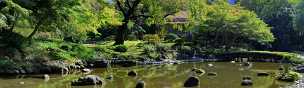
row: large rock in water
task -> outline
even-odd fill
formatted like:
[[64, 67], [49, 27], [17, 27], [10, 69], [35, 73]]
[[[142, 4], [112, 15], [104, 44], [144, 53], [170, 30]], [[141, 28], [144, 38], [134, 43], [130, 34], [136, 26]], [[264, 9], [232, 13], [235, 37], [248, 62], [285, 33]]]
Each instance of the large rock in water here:
[[259, 72], [258, 71], [257, 76], [269, 76], [269, 73], [267, 72]]
[[243, 80], [241, 84], [243, 86], [249, 86], [253, 85], [253, 84], [252, 80]]
[[133, 69], [132, 71], [128, 72], [128, 76], [134, 77], [138, 75], [137, 74]]
[[199, 78], [195, 77], [192, 77], [188, 78], [184, 84], [184, 87], [194, 87], [199, 86]]
[[241, 83], [242, 86], [252, 86], [253, 85], [253, 81], [251, 79], [253, 78], [249, 77], [243, 77], [243, 79]]
[[145, 82], [144, 81], [141, 81], [137, 82], [137, 83], [135, 88], [145, 88]]
[[102, 85], [103, 83], [102, 79], [98, 76], [94, 75], [87, 75], [87, 76], [79, 78], [79, 79], [72, 82], [71, 85], [74, 86], [78, 86], [93, 85]]
[[211, 72], [207, 73], [207, 76], [212, 76], [216, 77], [217, 75], [217, 73], [215, 72]]

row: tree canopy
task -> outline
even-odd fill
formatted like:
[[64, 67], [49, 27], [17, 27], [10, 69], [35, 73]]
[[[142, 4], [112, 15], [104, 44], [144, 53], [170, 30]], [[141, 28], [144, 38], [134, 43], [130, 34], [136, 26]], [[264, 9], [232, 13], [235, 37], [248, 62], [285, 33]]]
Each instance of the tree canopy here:
[[[196, 23], [197, 23], [197, 27], [193, 27], [199, 30], [198, 34], [197, 32], [196, 42], [197, 42], [203, 46], [209, 47], [215, 47], [219, 48], [223, 47], [227, 48], [238, 47], [252, 47], [261, 45], [265, 45], [271, 42], [275, 39], [274, 38], [270, 30], [270, 27], [266, 24], [259, 18], [258, 18], [256, 14], [250, 11], [244, 9], [238, 5], [232, 6], [229, 3], [221, 1], [217, 1], [210, 5], [208, 5], [208, 3], [200, 5], [194, 4], [194, 5], [198, 7], [200, 6], [202, 8], [198, 9], [192, 9], [192, 13], [194, 13], [195, 18], [202, 19], [200, 20], [193, 20], [195, 24]], [[200, 14], [202, 15], [197, 15]]]

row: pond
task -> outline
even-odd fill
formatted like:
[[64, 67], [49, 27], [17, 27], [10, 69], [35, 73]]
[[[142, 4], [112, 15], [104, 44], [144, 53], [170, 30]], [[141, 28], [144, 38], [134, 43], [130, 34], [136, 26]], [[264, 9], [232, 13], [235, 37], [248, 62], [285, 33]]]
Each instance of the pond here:
[[[218, 62], [206, 62], [204, 63], [190, 63], [174, 65], [173, 64], [167, 65], [149, 65], [130, 67], [121, 67], [101, 68], [96, 69], [90, 74], [98, 75], [104, 78], [106, 78], [112, 75], [114, 77], [110, 80], [108, 79], [104, 79], [107, 83], [101, 87], [97, 86], [70, 86], [70, 80], [76, 77], [82, 76], [85, 74], [71, 74], [64, 77], [60, 75], [50, 75], [50, 80], [46, 81], [36, 76], [4, 76], [0, 77], [0, 88], [135, 88], [136, 82], [142, 79], [146, 84], [146, 88], [182, 88], [185, 81], [188, 77], [193, 76], [193, 72], [191, 72], [192, 67], [203, 69], [207, 72], [213, 72], [217, 73], [217, 76], [207, 76], [206, 74], [199, 76], [200, 82], [200, 88], [287, 88], [294, 83], [287, 83], [276, 81], [274, 78], [274, 74], [266, 77], [258, 77], [256, 72], [264, 72], [277, 73], [280, 66], [280, 64], [274, 63], [253, 63], [253, 67], [248, 70], [244, 70], [242, 66], [238, 63]], [[241, 86], [242, 77], [246, 76], [252, 77], [253, 82], [253, 86], [249, 87], [245, 87]], [[135, 77], [130, 77], [126, 74], [131, 70], [135, 70], [139, 75]], [[210, 64], [214, 65], [214, 67], [209, 67]]]

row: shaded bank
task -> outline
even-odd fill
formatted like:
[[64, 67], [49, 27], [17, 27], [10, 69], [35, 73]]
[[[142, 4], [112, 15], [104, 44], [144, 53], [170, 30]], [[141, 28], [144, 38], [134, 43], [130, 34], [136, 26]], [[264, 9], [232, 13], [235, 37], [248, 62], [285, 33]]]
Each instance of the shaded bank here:
[[247, 58], [250, 60], [248, 61], [257, 62], [267, 62], [288, 63], [302, 64], [304, 62], [304, 58], [301, 58], [301, 55], [295, 53], [281, 52], [262, 51], [243, 51], [241, 52], [232, 52], [219, 54], [215, 54], [215, 58], [222, 59], [220, 60], [226, 61], [230, 61], [239, 59], [243, 58]]

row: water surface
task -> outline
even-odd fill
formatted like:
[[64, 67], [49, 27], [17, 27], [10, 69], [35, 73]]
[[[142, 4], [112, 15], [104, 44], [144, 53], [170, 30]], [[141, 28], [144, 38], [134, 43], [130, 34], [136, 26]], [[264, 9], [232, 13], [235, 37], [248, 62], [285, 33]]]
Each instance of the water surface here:
[[[218, 62], [210, 63], [191, 63], [175, 65], [152, 65], [129, 67], [122, 67], [102, 68], [96, 69], [90, 74], [98, 75], [102, 77], [106, 83], [105, 85], [101, 86], [88, 86], [74, 87], [70, 86], [70, 80], [71, 80], [79, 76], [83, 76], [85, 74], [73, 74], [64, 76], [58, 75], [51, 75], [51, 80], [47, 81], [36, 76], [4, 76], [0, 77], [0, 88], [135, 88], [136, 81], [143, 80], [146, 84], [146, 88], [183, 88], [183, 84], [187, 78], [194, 75], [191, 71], [192, 67], [204, 69], [207, 72], [216, 72], [218, 76], [207, 76], [206, 74], [199, 76], [200, 82], [200, 88], [286, 88], [293, 83], [287, 83], [276, 81], [273, 74], [267, 77], [257, 77], [257, 72], [261, 71], [266, 72], [277, 73], [280, 66], [280, 64], [274, 63], [253, 63], [253, 67], [248, 70], [244, 70], [244, 68], [237, 63]], [[253, 78], [253, 87], [245, 87], [241, 86], [241, 79], [245, 76], [249, 76]], [[139, 73], [137, 77], [131, 77], [127, 76], [128, 71], [133, 70]], [[110, 76], [114, 76], [112, 80], [104, 79]], [[213, 64], [215, 67], [208, 67], [208, 64]]]

